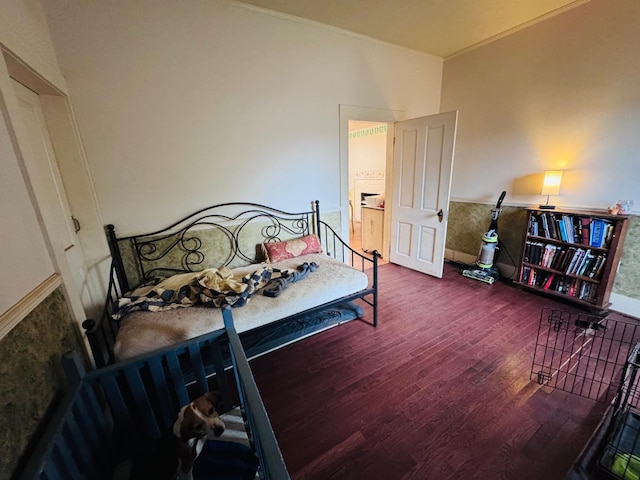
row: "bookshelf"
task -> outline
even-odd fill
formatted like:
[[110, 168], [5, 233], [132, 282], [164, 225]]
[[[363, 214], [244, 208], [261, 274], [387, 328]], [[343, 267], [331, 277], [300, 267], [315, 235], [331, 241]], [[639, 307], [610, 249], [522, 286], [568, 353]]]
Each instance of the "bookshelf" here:
[[610, 214], [592, 211], [577, 211], [557, 209], [551, 210], [528, 208], [527, 224], [520, 270], [517, 284], [525, 288], [570, 301], [597, 313], [604, 313], [610, 305], [609, 299], [620, 258], [622, 247], [628, 226], [628, 216]]

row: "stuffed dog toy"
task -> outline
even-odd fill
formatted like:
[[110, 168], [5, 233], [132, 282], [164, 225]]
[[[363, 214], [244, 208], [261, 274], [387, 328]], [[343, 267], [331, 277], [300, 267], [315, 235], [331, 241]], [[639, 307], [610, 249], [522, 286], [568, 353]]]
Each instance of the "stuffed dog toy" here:
[[178, 465], [175, 477], [176, 480], [193, 480], [192, 470], [194, 462], [203, 449], [206, 439], [216, 439], [224, 432], [225, 426], [216, 409], [218, 398], [213, 392], [208, 392], [181, 408], [176, 421], [173, 426], [173, 434], [177, 439], [176, 446], [178, 461]]

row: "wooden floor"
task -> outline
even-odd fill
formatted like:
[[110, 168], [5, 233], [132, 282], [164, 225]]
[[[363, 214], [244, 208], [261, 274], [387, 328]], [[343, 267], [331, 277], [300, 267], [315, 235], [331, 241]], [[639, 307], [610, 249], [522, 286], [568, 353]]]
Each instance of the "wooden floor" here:
[[457, 266], [445, 264], [445, 276], [439, 280], [389, 263], [380, 267], [379, 327], [375, 328], [361, 321], [349, 322], [252, 360], [251, 365], [292, 479], [444, 480], [449, 479], [563, 479], [603, 415], [605, 404], [539, 385], [529, 380], [534, 345], [542, 306], [570, 307], [499, 282], [491, 286], [462, 276]]

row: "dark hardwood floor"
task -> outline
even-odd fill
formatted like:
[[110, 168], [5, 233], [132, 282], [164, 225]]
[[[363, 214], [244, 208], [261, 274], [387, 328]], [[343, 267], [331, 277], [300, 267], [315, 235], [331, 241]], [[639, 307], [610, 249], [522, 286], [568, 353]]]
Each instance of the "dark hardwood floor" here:
[[251, 365], [292, 479], [374, 479], [379, 480], [424, 479], [563, 479], [603, 415], [606, 405], [531, 382], [529, 378], [541, 307], [573, 308], [500, 282], [490, 285], [463, 277], [456, 265], [446, 264], [444, 278], [437, 279], [391, 264], [380, 266], [379, 326], [375, 329], [362, 321], [349, 322], [252, 360]]

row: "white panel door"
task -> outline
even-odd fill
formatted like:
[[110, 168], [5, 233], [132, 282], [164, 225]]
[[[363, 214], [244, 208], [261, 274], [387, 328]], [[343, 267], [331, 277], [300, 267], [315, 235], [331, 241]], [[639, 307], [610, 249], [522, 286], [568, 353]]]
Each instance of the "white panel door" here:
[[[58, 263], [57, 267], [64, 279], [66, 271], [72, 276], [76, 292], [81, 298], [85, 292], [86, 274], [87, 273], [85, 258], [76, 233], [68, 201], [40, 104], [38, 95], [17, 82], [12, 81], [20, 109], [23, 130], [18, 134], [22, 136], [21, 145], [25, 155], [25, 161], [43, 219], [53, 250], [53, 254]], [[63, 261], [67, 265], [60, 265]]]
[[390, 262], [438, 277], [442, 277], [450, 192], [451, 177], [454, 153], [457, 119], [457, 111], [454, 111], [395, 123], [395, 135], [393, 169], [393, 194], [391, 208], [391, 241]]

